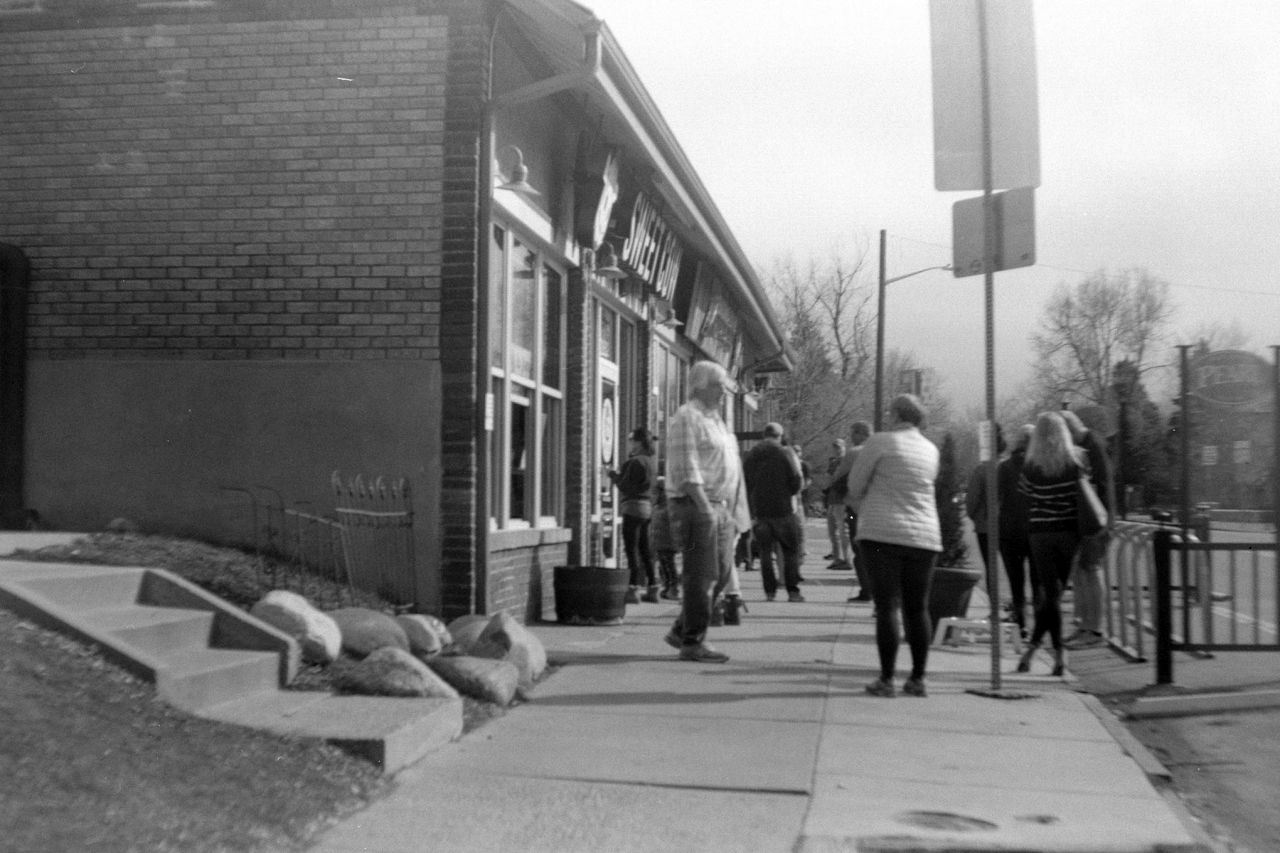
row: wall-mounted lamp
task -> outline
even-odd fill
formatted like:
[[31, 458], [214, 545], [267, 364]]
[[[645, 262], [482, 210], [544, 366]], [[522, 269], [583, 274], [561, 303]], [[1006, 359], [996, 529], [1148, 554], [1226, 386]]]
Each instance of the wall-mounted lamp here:
[[673, 330], [685, 325], [675, 317], [673, 305], [666, 299], [661, 297], [654, 300], [654, 309], [655, 317], [659, 317], [662, 319], [656, 319], [655, 324], [660, 327]]
[[514, 153], [514, 162], [510, 171], [511, 179], [501, 184], [497, 188], [511, 191], [529, 198], [535, 198], [541, 195], [539, 191], [527, 182], [528, 169], [524, 162], [523, 153], [518, 147], [509, 144], [503, 146], [494, 154], [501, 167], [501, 155], [508, 150]]
[[618, 260], [613, 248], [608, 242], [604, 242], [595, 252], [595, 271], [597, 275], [609, 280], [618, 280], [627, 278], [627, 273], [618, 266]]

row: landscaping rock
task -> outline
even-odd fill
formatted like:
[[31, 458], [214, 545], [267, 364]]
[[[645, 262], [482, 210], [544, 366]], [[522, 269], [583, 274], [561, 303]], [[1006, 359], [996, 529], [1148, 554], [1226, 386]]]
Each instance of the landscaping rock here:
[[434, 616], [419, 614], [407, 614], [396, 617], [396, 620], [405, 631], [410, 644], [410, 650], [414, 655], [429, 656], [438, 654], [453, 643], [452, 638], [448, 629], [442, 621]]
[[491, 617], [481, 614], [472, 614], [459, 617], [448, 624], [448, 629], [452, 638], [455, 650], [462, 654], [472, 654], [471, 648], [487, 626]]
[[519, 683], [519, 672], [516, 666], [508, 661], [460, 655], [440, 655], [428, 659], [427, 664], [434, 672], [464, 695], [506, 706], [515, 698]]
[[341, 651], [342, 633], [337, 623], [332, 617], [317, 609], [303, 596], [284, 590], [274, 590], [269, 592], [251, 608], [250, 614], [289, 635], [299, 642], [304, 662], [326, 664], [336, 660]]
[[405, 697], [458, 698], [458, 692], [422, 662], [408, 652], [398, 648], [387, 646], [375, 650], [359, 662], [335, 671], [333, 681], [334, 687], [343, 692], [370, 695]]
[[502, 657], [515, 665], [520, 673], [519, 685], [522, 690], [527, 690], [544, 674], [547, 664], [545, 648], [539, 639], [522, 624], [507, 612], [500, 612], [491, 619], [473, 647], [475, 656], [486, 657], [495, 656], [484, 653], [487, 648], [494, 646], [503, 650]]
[[352, 607], [338, 609], [329, 613], [341, 630], [343, 649], [355, 657], [363, 658], [379, 648], [390, 647], [398, 648], [406, 652], [410, 651], [409, 641], [404, 629], [392, 616], [372, 609]]

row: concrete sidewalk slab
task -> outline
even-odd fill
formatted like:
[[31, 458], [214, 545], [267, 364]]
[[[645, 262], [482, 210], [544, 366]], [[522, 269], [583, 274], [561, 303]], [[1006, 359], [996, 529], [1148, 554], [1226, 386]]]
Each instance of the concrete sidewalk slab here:
[[465, 739], [429, 762], [439, 769], [523, 777], [625, 783], [637, 785], [789, 793], [809, 793], [822, 728], [820, 724], [758, 719], [607, 714], [526, 708], [506, 719], [483, 739]]

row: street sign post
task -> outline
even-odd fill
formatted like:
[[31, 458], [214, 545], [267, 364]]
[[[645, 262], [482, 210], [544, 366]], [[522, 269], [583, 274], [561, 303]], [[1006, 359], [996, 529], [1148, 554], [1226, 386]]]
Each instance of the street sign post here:
[[[1040, 184], [1038, 118], [1033, 27], [1030, 0], [930, 0], [935, 162], [935, 187], [940, 190], [981, 190], [981, 270], [984, 274], [986, 390], [986, 420], [995, 423], [994, 338], [994, 275], [998, 236], [994, 188], [1033, 188]], [[999, 577], [992, 560], [986, 568], [991, 634], [991, 695], [1015, 699], [1001, 690]], [[996, 464], [987, 464], [988, 541], [998, 541]]]

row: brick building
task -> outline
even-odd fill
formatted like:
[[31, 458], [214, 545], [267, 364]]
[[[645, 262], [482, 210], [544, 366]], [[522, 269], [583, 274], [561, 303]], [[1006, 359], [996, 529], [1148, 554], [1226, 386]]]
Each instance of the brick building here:
[[741, 383], [729, 415], [742, 432], [764, 420], [755, 390], [790, 363], [783, 336], [751, 267], [606, 25], [569, 0], [359, 0], [0, 0], [0, 63], [5, 121], [0, 128], [0, 461], [0, 511], [11, 526], [30, 508], [61, 529], [100, 529], [111, 517], [128, 516], [145, 528], [232, 542], [244, 535], [220, 512], [230, 488], [264, 484], [292, 505], [330, 508], [332, 471], [405, 476], [412, 482], [415, 519], [412, 582], [401, 596], [419, 610], [449, 616], [506, 609], [528, 620], [547, 616], [552, 566], [616, 560], [612, 494], [603, 475], [632, 426], [647, 425], [658, 434], [682, 398], [685, 367], [698, 357], [720, 360]]

